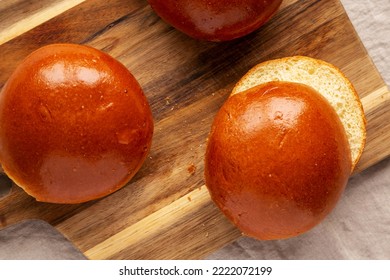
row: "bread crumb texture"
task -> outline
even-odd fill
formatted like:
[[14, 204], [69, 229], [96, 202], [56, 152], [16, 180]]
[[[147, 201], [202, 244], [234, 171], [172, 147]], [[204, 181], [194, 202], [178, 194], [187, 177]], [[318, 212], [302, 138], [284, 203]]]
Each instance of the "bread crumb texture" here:
[[272, 81], [285, 81], [305, 84], [312, 87], [327, 99], [339, 116], [346, 132], [351, 150], [352, 168], [354, 168], [359, 160], [364, 148], [366, 136], [366, 122], [362, 105], [359, 96], [351, 83], [341, 71], [331, 64], [321, 60], [303, 56], [293, 56], [267, 61], [259, 64], [252, 68], [235, 86], [232, 92], [233, 95], [246, 90], [260, 84]]

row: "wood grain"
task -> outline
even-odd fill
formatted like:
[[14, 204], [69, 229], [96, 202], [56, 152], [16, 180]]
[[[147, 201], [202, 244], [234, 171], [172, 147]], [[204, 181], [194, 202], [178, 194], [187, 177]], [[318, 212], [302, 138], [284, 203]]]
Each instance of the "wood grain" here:
[[67, 0], [59, 1], [47, 0], [45, 1], [34, 1], [31, 3], [24, 1], [5, 1], [2, 6], [0, 21], [1, 32], [0, 33], [0, 45], [24, 33], [69, 9], [83, 2], [85, 0]]
[[[0, 64], [0, 88], [20, 61], [31, 51], [43, 45], [56, 42], [67, 42], [87, 44], [107, 52], [127, 66], [141, 84], [150, 102], [155, 120], [155, 130], [151, 153], [140, 171], [127, 186], [106, 198], [78, 205], [56, 205], [36, 202], [16, 186], [9, 195], [0, 199], [0, 225], [4, 226], [29, 218], [43, 219], [55, 226], [91, 259], [198, 259], [236, 239], [241, 234], [224, 217], [209, 199], [203, 176], [203, 158], [207, 137], [214, 115], [229, 95], [234, 83], [254, 65], [268, 59], [299, 54], [323, 59], [339, 67], [353, 83], [362, 99], [368, 122], [367, 145], [357, 169], [357, 173], [390, 155], [390, 93], [356, 34], [341, 4], [336, 0], [294, 0], [286, 1], [272, 20], [256, 32], [242, 39], [224, 43], [212, 43], [193, 40], [161, 21], [143, 0], [116, 0], [108, 1], [88, 0], [56, 14], [46, 12], [44, 7], [50, 7], [55, 1], [43, 1], [41, 6], [33, 5], [26, 18], [34, 18], [34, 14], [39, 14], [46, 21], [22, 34], [10, 32], [8, 40], [0, 45], [0, 52], [4, 58]], [[0, 1], [0, 14], [5, 18], [3, 12], [22, 4], [20, 0], [7, 0], [5, 5]], [[4, 22], [0, 32], [7, 33], [7, 28]], [[10, 20], [9, 27], [20, 21]]]
[[[60, 43], [64, 42], [71, 43], [84, 43], [104, 32], [112, 28], [125, 17], [129, 15], [142, 6], [147, 6], [146, 1], [140, 0], [120, 0], [100, 1], [85, 1], [82, 5], [78, 5], [68, 10], [64, 11], [54, 18], [47, 17], [47, 21], [26, 32], [21, 36], [16, 37], [9, 41], [0, 45], [0, 54], [5, 58], [0, 65], [0, 87], [2, 87], [9, 76], [20, 61], [30, 53], [40, 47], [52, 43]], [[6, 33], [12, 28], [12, 24], [7, 21], [3, 23], [1, 32]], [[3, 17], [7, 17], [9, 9], [0, 8], [0, 13]], [[45, 9], [37, 15], [42, 18], [46, 16]], [[25, 26], [34, 27], [34, 23], [28, 22]], [[34, 22], [35, 20], [34, 16], [28, 17]], [[41, 2], [36, 0], [28, 2], [34, 3]], [[32, 13], [36, 15], [36, 7]], [[10, 34], [8, 37], [13, 38]]]

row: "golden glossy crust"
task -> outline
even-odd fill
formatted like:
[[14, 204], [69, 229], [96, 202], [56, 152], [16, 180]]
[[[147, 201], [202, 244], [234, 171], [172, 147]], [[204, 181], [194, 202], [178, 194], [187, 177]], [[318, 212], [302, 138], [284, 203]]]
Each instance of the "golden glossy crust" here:
[[216, 116], [209, 136], [205, 161], [205, 179], [212, 198], [226, 216], [246, 235], [259, 239], [280, 239], [292, 237], [308, 231], [322, 220], [333, 209], [344, 189], [350, 175], [351, 163], [349, 144], [342, 125], [338, 116], [326, 99], [310, 87], [301, 84], [282, 82], [269, 82], [231, 96], [222, 107]]
[[147, 0], [151, 6], [159, 16], [174, 27], [192, 37], [203, 40], [216, 41], [225, 41], [235, 39], [246, 35], [260, 27], [271, 18], [281, 4], [282, 0], [265, 0], [263, 1], [255, 0], [183, 0], [179, 1], [175, 0]]
[[40, 201], [59, 203], [79, 203], [98, 198], [113, 192], [125, 185], [140, 168], [150, 149], [153, 131], [153, 120], [149, 105], [139, 84], [126, 67], [105, 53], [87, 46], [68, 44], [57, 44], [46, 46], [35, 51], [22, 62], [8, 80], [1, 93], [0, 100], [0, 159], [5, 172], [28, 193]]
[[282, 81], [302, 83], [311, 86], [328, 100], [339, 115], [341, 119], [348, 136], [352, 154], [352, 163], [351, 174], [359, 161], [364, 150], [366, 139], [366, 120], [362, 104], [358, 94], [353, 85], [340, 69], [328, 62], [310, 57], [297, 55], [297, 56], [286, 57], [265, 61], [256, 65], [245, 74], [236, 84], [232, 91], [233, 95], [256, 85], [272, 81]]

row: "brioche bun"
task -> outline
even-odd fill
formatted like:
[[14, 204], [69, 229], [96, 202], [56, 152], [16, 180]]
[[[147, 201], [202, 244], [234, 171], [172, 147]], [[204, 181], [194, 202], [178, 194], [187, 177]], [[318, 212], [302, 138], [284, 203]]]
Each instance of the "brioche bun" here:
[[55, 203], [79, 203], [103, 197], [123, 187], [141, 167], [150, 149], [153, 130], [153, 120], [148, 102], [139, 84], [125, 66], [107, 54], [87, 46], [71, 44], [53, 44], [38, 49], [21, 62], [2, 89], [0, 97], [0, 160], [5, 172], [14, 182], [39, 201]]
[[263, 240], [282, 239], [293, 237], [306, 232], [322, 221], [334, 208], [346, 185], [350, 175], [360, 156], [365, 142], [365, 119], [360, 101], [351, 84], [339, 70], [325, 62], [307, 57], [291, 57], [266, 62], [256, 66], [237, 83], [231, 95], [223, 105], [215, 117], [208, 140], [205, 161], [205, 180], [212, 199], [221, 210], [245, 235]]
[[244, 36], [256, 30], [265, 24], [274, 15], [281, 4], [282, 0], [201, 0], [148, 0], [148, 2], [155, 12], [165, 21], [182, 32], [196, 39], [218, 42], [236, 39]]

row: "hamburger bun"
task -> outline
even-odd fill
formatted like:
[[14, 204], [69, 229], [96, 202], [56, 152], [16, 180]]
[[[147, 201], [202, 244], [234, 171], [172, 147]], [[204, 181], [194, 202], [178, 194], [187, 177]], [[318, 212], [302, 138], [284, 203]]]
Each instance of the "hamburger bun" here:
[[243, 37], [253, 32], [268, 22], [277, 11], [282, 2], [282, 0], [201, 0], [147, 0], [152, 8], [163, 20], [182, 32], [196, 39], [216, 42], [227, 41]]
[[103, 197], [123, 187], [141, 167], [150, 149], [153, 132], [153, 118], [148, 102], [138, 82], [125, 66], [107, 54], [91, 47], [73, 44], [53, 44], [38, 49], [23, 60], [10, 77], [1, 91], [0, 100], [0, 159], [3, 169], [10, 178], [38, 201], [57, 203], [79, 203]]
[[293, 237], [306, 232], [318, 224], [332, 211], [344, 190], [350, 175], [362, 152], [365, 141], [365, 119], [360, 101], [352, 85], [340, 71], [333, 66], [322, 61], [306, 57], [289, 57], [261, 63], [250, 70], [235, 86], [231, 95], [223, 105], [215, 117], [208, 140], [205, 159], [205, 180], [212, 199], [230, 221], [238, 227], [244, 235], [263, 240], [282, 239]]

